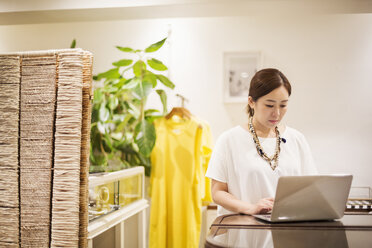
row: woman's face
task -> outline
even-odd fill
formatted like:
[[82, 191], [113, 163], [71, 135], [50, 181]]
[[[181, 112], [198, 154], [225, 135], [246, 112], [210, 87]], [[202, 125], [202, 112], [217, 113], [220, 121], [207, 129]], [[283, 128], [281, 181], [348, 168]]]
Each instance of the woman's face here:
[[287, 110], [287, 106], [289, 97], [287, 89], [283, 86], [282, 86], [272, 91], [268, 94], [259, 98], [255, 103], [251, 97], [248, 98], [250, 107], [254, 109], [254, 117], [253, 115], [254, 120], [259, 122], [259, 124], [267, 128], [273, 128], [278, 125], [284, 116]]

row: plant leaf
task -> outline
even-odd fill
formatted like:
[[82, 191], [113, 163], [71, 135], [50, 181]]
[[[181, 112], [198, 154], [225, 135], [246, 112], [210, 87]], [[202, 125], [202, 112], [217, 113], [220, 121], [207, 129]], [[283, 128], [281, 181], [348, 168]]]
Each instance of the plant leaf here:
[[105, 134], [106, 132], [105, 126], [102, 122], [98, 122], [97, 124], [97, 128], [101, 134]]
[[161, 48], [162, 47], [164, 43], [167, 38], [164, 38], [164, 39], [151, 45], [147, 48], [145, 50], [146, 53], [149, 53], [154, 52]]
[[111, 79], [116, 79], [120, 78], [121, 75], [120, 74], [118, 70], [120, 69], [118, 68], [113, 68], [115, 69], [111, 69], [105, 72], [101, 73], [97, 75], [97, 80], [101, 80], [102, 78]]
[[138, 146], [139, 150], [140, 153], [146, 157], [149, 157], [153, 148], [155, 144], [156, 136], [154, 125], [149, 123], [145, 120], [143, 120], [139, 123], [138, 123], [135, 129], [136, 131], [135, 142]]
[[94, 95], [93, 100], [94, 104], [98, 104], [102, 101], [103, 97], [103, 94], [100, 88], [98, 88], [94, 91]]
[[89, 157], [92, 163], [95, 164], [96, 162], [95, 156], [93, 154], [93, 144], [92, 146], [91, 144], [89, 149], [90, 151], [89, 155], [90, 153]]
[[132, 64], [133, 60], [127, 59], [123, 59], [112, 63], [112, 65], [119, 67], [123, 67], [128, 66]]
[[151, 60], [147, 60], [147, 64], [153, 69], [159, 71], [164, 71], [168, 69], [162, 62], [156, 59], [152, 58]]
[[146, 70], [146, 65], [142, 60], [138, 60], [133, 66], [133, 72], [137, 77], [141, 77], [142, 73], [144, 73]]
[[99, 111], [99, 117], [100, 121], [104, 123], [105, 122], [108, 120], [109, 116], [109, 110], [105, 107], [105, 103], [102, 103]]
[[163, 115], [166, 115], [168, 111], [167, 110], [167, 96], [164, 90], [159, 89], [155, 91], [158, 93], [158, 94], [162, 103], [163, 107]]
[[114, 133], [116, 132], [112, 133], [111, 132], [111, 136], [114, 140], [115, 139], [119, 141], [122, 140], [123, 136], [124, 135], [120, 132]]
[[127, 47], [116, 46], [116, 48], [120, 50], [120, 51], [132, 53], [134, 52], [134, 49]]
[[144, 81], [141, 83], [140, 83], [133, 89], [134, 93], [138, 95], [140, 99], [141, 99], [148, 96], [151, 92], [152, 88], [152, 84], [150, 82]]
[[100, 106], [97, 104], [93, 104], [91, 119], [91, 121], [92, 125], [98, 121], [99, 119], [99, 109], [97, 109], [97, 106]]
[[104, 139], [106, 144], [109, 148], [111, 151], [115, 151], [116, 150], [112, 145], [112, 143], [110, 135], [106, 132], [104, 136]]
[[144, 111], [145, 115], [145, 116], [150, 115], [153, 113], [157, 113], [160, 111], [156, 109], [148, 109]]
[[95, 157], [95, 161], [94, 165], [96, 165], [97, 166], [92, 166], [92, 164], [89, 168], [90, 172], [93, 172], [97, 171], [102, 172], [103, 169], [104, 171], [104, 166], [105, 168], [107, 164], [107, 160], [105, 156], [101, 154], [92, 154], [94, 155], [91, 155]]
[[138, 119], [140, 115], [140, 110], [133, 104], [129, 102], [128, 103], [129, 107], [128, 111], [134, 118]]
[[152, 83], [152, 87], [155, 88], [157, 84], [157, 79], [155, 75], [156, 74], [154, 74], [151, 72], [147, 70], [144, 77], [144, 81], [147, 81]]
[[132, 79], [126, 81], [129, 81], [125, 84], [124, 85], [122, 88], [123, 89], [130, 89], [134, 88], [140, 83], [140, 79], [136, 78]]
[[153, 123], [154, 121], [154, 120], [165, 117], [162, 115], [149, 115], [151, 116], [146, 116], [145, 118], [149, 123]]
[[105, 92], [109, 93], [111, 95], [112, 93], [116, 93], [118, 90], [118, 88], [117, 87], [110, 84], [108, 85], [105, 86], [107, 87], [104, 87]]
[[122, 113], [118, 114], [113, 114], [113, 117], [112, 118], [114, 122], [122, 122], [124, 120], [125, 116], [125, 114], [120, 114]]
[[70, 48], [76, 48], [76, 39], [73, 39], [72, 44], [71, 42]]
[[119, 102], [118, 98], [114, 95], [110, 95], [110, 96], [109, 100], [108, 105], [111, 110], [113, 110], [118, 106]]
[[123, 85], [130, 81], [130, 79], [128, 80], [124, 78], [122, 78], [115, 84], [115, 88], [116, 87], [119, 89], [121, 89]]
[[158, 79], [167, 87], [173, 89], [174, 89], [175, 86], [166, 76], [159, 74], [156, 75], [157, 79]]
[[117, 127], [115, 131], [118, 132], [122, 132], [127, 125], [130, 119], [134, 117], [130, 114], [126, 114], [124, 120], [121, 122], [120, 123]]

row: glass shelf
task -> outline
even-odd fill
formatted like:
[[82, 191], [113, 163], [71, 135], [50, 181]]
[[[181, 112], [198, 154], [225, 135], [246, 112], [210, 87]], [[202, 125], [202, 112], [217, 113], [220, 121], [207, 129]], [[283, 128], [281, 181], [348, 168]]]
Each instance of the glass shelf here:
[[89, 222], [93, 221], [101, 217], [114, 212], [144, 198], [144, 167], [135, 167], [132, 168], [110, 173], [98, 173], [89, 176]]

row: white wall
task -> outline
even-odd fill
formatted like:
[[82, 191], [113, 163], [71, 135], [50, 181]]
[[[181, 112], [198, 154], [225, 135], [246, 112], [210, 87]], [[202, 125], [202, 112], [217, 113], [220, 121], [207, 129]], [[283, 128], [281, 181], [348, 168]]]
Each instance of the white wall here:
[[[72, 39], [76, 37], [78, 46], [94, 52], [94, 74], [108, 69], [113, 61], [119, 59], [122, 54], [114, 48], [115, 45], [130, 46], [142, 48], [166, 36], [170, 26], [172, 31], [170, 41], [157, 56], [163, 60], [170, 68], [170, 76], [176, 85], [176, 92], [184, 95], [191, 101], [186, 105], [193, 113], [209, 122], [215, 138], [223, 131], [237, 124], [247, 122], [244, 110], [245, 104], [224, 104], [223, 99], [223, 51], [262, 50], [264, 57], [264, 67], [275, 67], [281, 69], [292, 83], [293, 91], [286, 120], [289, 125], [303, 132], [309, 141], [321, 173], [340, 172], [354, 173], [354, 186], [372, 185], [372, 163], [370, 157], [372, 146], [372, 106], [370, 96], [372, 89], [372, 76], [370, 72], [372, 63], [372, 14], [305, 15], [300, 14], [285, 14], [279, 13], [261, 14], [237, 17], [179, 18], [67, 23], [0, 26], [0, 52], [62, 48], [68, 47]], [[158, 100], [154, 96], [149, 103], [159, 106]], [[171, 99], [171, 105], [179, 104], [175, 99]]]

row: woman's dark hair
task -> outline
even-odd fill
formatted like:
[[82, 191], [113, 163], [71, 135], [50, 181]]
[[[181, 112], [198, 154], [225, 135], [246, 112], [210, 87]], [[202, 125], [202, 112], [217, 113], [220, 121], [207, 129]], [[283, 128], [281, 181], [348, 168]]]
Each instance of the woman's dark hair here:
[[[284, 86], [287, 90], [290, 97], [291, 93], [291, 86], [288, 80], [283, 73], [276, 69], [272, 68], [266, 68], [268, 69], [263, 69], [255, 73], [250, 83], [249, 93], [248, 95], [252, 97], [253, 101], [257, 101], [261, 97], [268, 94], [272, 91], [282, 86]], [[254, 111], [248, 104], [247, 111], [249, 116], [253, 116]]]

